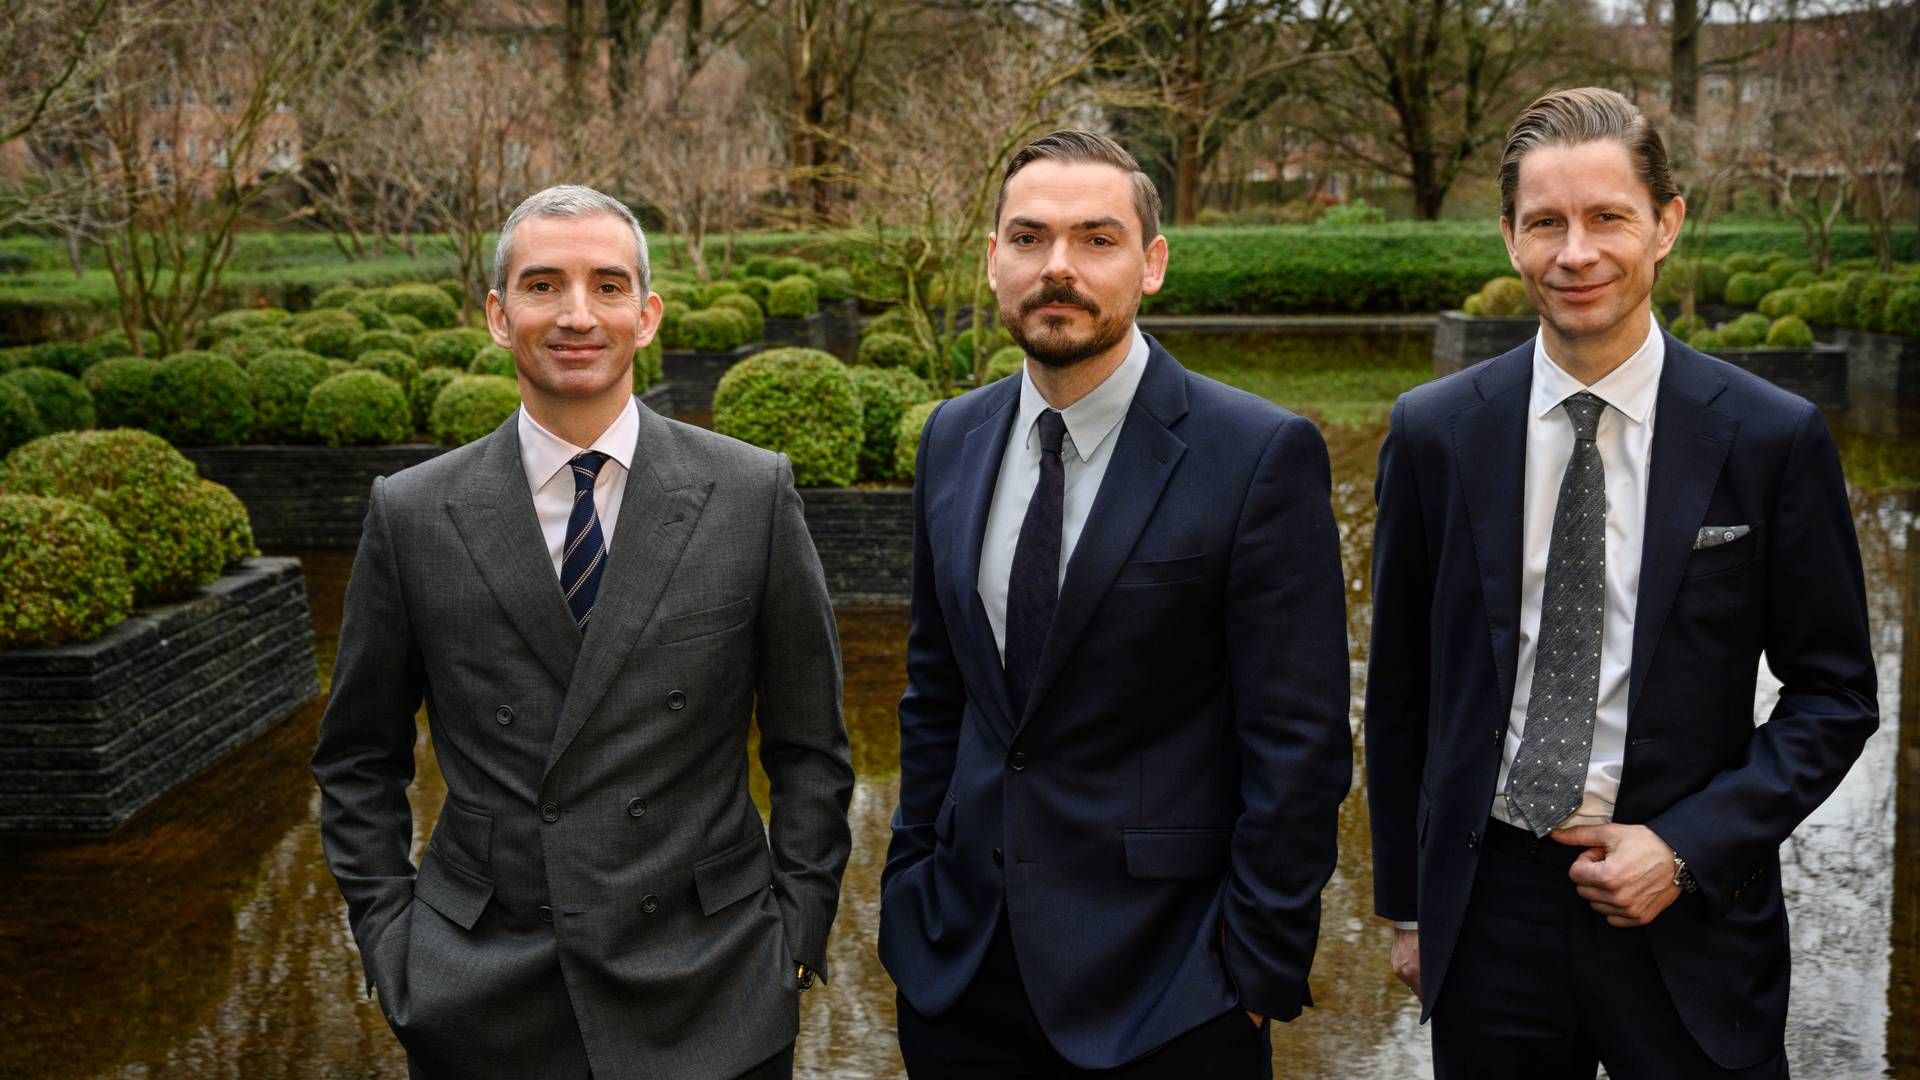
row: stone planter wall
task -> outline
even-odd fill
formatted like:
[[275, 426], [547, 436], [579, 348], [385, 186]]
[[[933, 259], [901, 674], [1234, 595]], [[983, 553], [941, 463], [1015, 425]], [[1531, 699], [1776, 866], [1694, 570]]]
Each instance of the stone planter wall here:
[[1457, 311], [1446, 311], [1439, 315], [1435, 325], [1434, 355], [1434, 372], [1436, 377], [1448, 375], [1511, 350], [1531, 338], [1540, 329], [1537, 317], [1514, 318], [1472, 317]]
[[821, 560], [831, 596], [836, 604], [905, 603], [910, 594], [913, 529], [911, 487], [878, 489], [801, 488], [807, 525]]
[[845, 300], [822, 302], [820, 308], [822, 322], [823, 348], [845, 362], [853, 362], [857, 356], [861, 325], [860, 313], [857, 299], [850, 298]]
[[1920, 338], [1842, 329], [1835, 332], [1837, 339], [1848, 350], [1849, 386], [1854, 399], [1877, 397], [1897, 401], [1920, 402]]
[[765, 347], [800, 347], [818, 349], [826, 349], [827, 321], [819, 312], [802, 317], [766, 317], [763, 336]]
[[772, 319], [767, 319], [768, 332], [766, 342], [747, 344], [727, 352], [716, 352], [671, 350], [663, 353], [662, 365], [665, 381], [673, 386], [672, 410], [679, 413], [710, 413], [714, 391], [720, 379], [735, 363], [766, 348], [771, 341]]
[[1840, 346], [1816, 343], [1812, 349], [1721, 349], [1712, 354], [1802, 397], [1823, 408], [1836, 409], [1846, 408], [1850, 402], [1848, 350]]
[[304, 579], [295, 558], [261, 558], [248, 560], [189, 600], [140, 611], [94, 642], [81, 645], [0, 652], [0, 831], [105, 831], [124, 822], [148, 803], [271, 726], [320, 693]]

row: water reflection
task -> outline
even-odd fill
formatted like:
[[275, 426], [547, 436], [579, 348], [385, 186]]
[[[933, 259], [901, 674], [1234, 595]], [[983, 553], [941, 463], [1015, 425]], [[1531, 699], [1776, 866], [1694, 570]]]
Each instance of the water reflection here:
[[[305, 767], [320, 712], [312, 705], [103, 840], [7, 840], [0, 884], [0, 1077], [404, 1077], [404, 1063], [363, 983], [337, 891], [325, 870], [317, 828], [317, 798]], [[1912, 587], [1920, 561], [1909, 498], [1891, 493], [1856, 498], [1883, 688], [1884, 727], [1835, 797], [1803, 827], [1783, 853], [1795, 948], [1790, 1045], [1795, 1073], [1818, 1078], [1920, 1071], [1920, 747], [1920, 720], [1907, 705], [1920, 678], [1920, 651], [1903, 647], [1920, 629], [1920, 606]], [[835, 982], [806, 996], [797, 1062], [802, 1077], [898, 1077], [892, 989], [875, 953], [879, 876], [897, 784], [896, 702], [901, 691], [905, 613], [895, 608], [842, 611], [847, 713], [859, 779], [852, 806], [855, 842], [831, 952]], [[1387, 973], [1388, 927], [1372, 916], [1370, 863], [1356, 739], [1356, 783], [1340, 817], [1342, 858], [1325, 894], [1322, 937], [1312, 983], [1319, 1007], [1275, 1031], [1276, 1074], [1289, 1077], [1417, 1077], [1430, 1074], [1426, 1032], [1418, 1027], [1413, 999]], [[1328, 429], [1347, 578], [1356, 733], [1368, 618], [1367, 571], [1374, 458], [1382, 431], [1378, 418]], [[323, 668], [334, 654], [349, 553], [303, 551]], [[423, 738], [414, 799], [417, 851], [445, 789]], [[1765, 684], [1756, 705], [1768, 709], [1778, 684]]]

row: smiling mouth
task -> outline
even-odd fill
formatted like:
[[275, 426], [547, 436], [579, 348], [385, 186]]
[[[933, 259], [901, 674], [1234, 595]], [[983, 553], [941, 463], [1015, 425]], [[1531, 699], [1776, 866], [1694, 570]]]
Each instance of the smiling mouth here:
[[557, 344], [549, 344], [547, 348], [549, 352], [559, 356], [568, 357], [575, 357], [593, 354], [602, 351], [607, 347], [601, 344], [583, 343], [561, 343]]
[[1567, 298], [1576, 300], [1587, 299], [1599, 293], [1610, 282], [1600, 282], [1566, 286], [1554, 286], [1555, 290]]

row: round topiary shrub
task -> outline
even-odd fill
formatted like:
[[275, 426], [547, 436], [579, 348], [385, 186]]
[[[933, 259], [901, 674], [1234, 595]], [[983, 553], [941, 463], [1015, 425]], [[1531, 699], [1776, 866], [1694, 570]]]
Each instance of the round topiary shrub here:
[[203, 336], [211, 342], [217, 343], [231, 337], [242, 335], [276, 326], [289, 318], [289, 313], [283, 308], [241, 308], [223, 312], [208, 319], [203, 328]]
[[882, 368], [903, 368], [913, 371], [925, 370], [928, 351], [915, 340], [903, 334], [883, 330], [863, 336], [858, 347], [857, 362], [863, 365]]
[[977, 350], [988, 357], [1012, 344], [1011, 336], [996, 323], [978, 346], [974, 345], [978, 333], [972, 328], [959, 332], [950, 346], [948, 354], [955, 380], [971, 380], [976, 370]]
[[1711, 329], [1706, 329], [1698, 332], [1691, 337], [1688, 342], [1692, 347], [1700, 351], [1711, 353], [1719, 351], [1725, 347], [1718, 331]]
[[773, 258], [762, 275], [776, 281], [791, 276], [804, 276], [811, 280], [818, 268], [810, 262], [797, 256], [779, 256]]
[[136, 350], [132, 339], [122, 330], [115, 329], [93, 338], [89, 343], [100, 357], [107, 358], [136, 355], [152, 358], [160, 351], [158, 335], [150, 330], [144, 330], [139, 334], [141, 347]]
[[1872, 331], [1877, 328], [1892, 290], [1892, 279], [1886, 275], [1871, 272], [1853, 275], [1844, 283], [1841, 304], [1841, 324], [1859, 330]]
[[1791, 313], [1811, 324], [1832, 325], [1838, 321], [1843, 287], [1836, 282], [1817, 282], [1804, 287]]
[[46, 432], [68, 431], [93, 427], [97, 421], [93, 397], [79, 379], [59, 371], [41, 367], [24, 367], [0, 376], [0, 380], [21, 388], [31, 397]]
[[151, 413], [151, 388], [156, 362], [136, 357], [121, 357], [100, 362], [87, 369], [82, 379], [93, 399], [97, 426], [105, 428], [128, 427], [143, 427]]
[[747, 278], [757, 277], [770, 281], [776, 276], [773, 271], [775, 260], [773, 256], [767, 255], [756, 255], [746, 260], [742, 267]]
[[212, 349], [244, 367], [260, 354], [277, 349], [290, 349], [296, 347], [292, 335], [282, 327], [271, 326], [222, 338]]
[[634, 361], [634, 378], [637, 390], [643, 390], [658, 384], [663, 380], [663, 346], [657, 334], [648, 344], [636, 350]]
[[503, 377], [511, 379], [517, 378], [517, 368], [511, 351], [489, 343], [476, 352], [466, 369], [470, 374]]
[[1672, 268], [1678, 275], [1676, 285], [1692, 283], [1696, 303], [1718, 303], [1723, 299], [1730, 279], [1729, 271], [1719, 261], [1707, 258], [1677, 260]]
[[[1464, 298], [1460, 309], [1463, 314], [1469, 317], [1480, 317], [1484, 315], [1484, 306], [1480, 296], [1477, 292]], [[1663, 302], [1657, 294], [1654, 299], [1656, 307]], [[1655, 289], [1656, 294], [1660, 291], [1657, 283]]]
[[373, 370], [355, 370], [329, 377], [314, 387], [309, 395], [302, 426], [305, 434], [329, 447], [360, 445], [385, 445], [403, 442], [412, 431], [410, 408], [403, 387], [392, 378]]
[[290, 320], [288, 328], [298, 348], [327, 357], [345, 359], [353, 341], [367, 328], [349, 312], [336, 309], [320, 309], [305, 313]]
[[470, 328], [454, 328], [427, 332], [418, 339], [414, 352], [423, 368], [446, 367], [464, 371], [479, 350], [491, 343], [491, 335], [486, 331]]
[[461, 368], [444, 367], [425, 368], [415, 381], [409, 394], [410, 409], [416, 428], [422, 428], [428, 423], [436, 400], [441, 392], [454, 381], [467, 376]]
[[1887, 299], [1880, 321], [1879, 328], [1881, 332], [1912, 337], [1920, 337], [1920, 283], [1903, 285], [1893, 290]]
[[857, 480], [862, 433], [861, 405], [849, 369], [832, 355], [814, 349], [780, 348], [756, 354], [734, 365], [721, 379], [713, 396], [713, 430], [789, 456], [797, 486], [847, 486]]
[[422, 334], [428, 332], [428, 328], [418, 319], [410, 315], [398, 314], [388, 314], [389, 329], [417, 338]]
[[1724, 347], [1731, 349], [1748, 349], [1760, 347], [1765, 341], [1771, 324], [1766, 317], [1757, 313], [1749, 312], [1718, 328]]
[[300, 440], [304, 432], [304, 417], [311, 391], [331, 374], [326, 358], [297, 350], [277, 350], [258, 357], [248, 370], [255, 412], [254, 439], [263, 442], [292, 442]]
[[796, 273], [776, 280], [769, 288], [765, 306], [768, 315], [774, 317], [801, 318], [815, 314], [818, 306], [817, 289], [811, 277]]
[[[1767, 269], [1777, 288], [1798, 287], [1792, 279], [1801, 274], [1811, 275], [1811, 264], [1808, 260], [1787, 258], [1770, 263]], [[1808, 281], [1812, 280], [1810, 275]]]
[[1493, 278], [1486, 282], [1479, 292], [1481, 315], [1487, 317], [1523, 317], [1533, 315], [1534, 311], [1526, 295], [1523, 283], [1518, 277], [1502, 276]]
[[764, 313], [761, 305], [752, 298], [737, 291], [718, 296], [714, 300], [712, 306], [718, 308], [725, 308], [741, 313], [746, 323], [746, 335], [744, 340], [749, 342], [760, 340], [764, 335]]
[[750, 269], [748, 276], [740, 280], [738, 284], [741, 293], [750, 297], [765, 310], [774, 280], [764, 275], [755, 275]]
[[883, 482], [895, 479], [895, 455], [899, 420], [908, 406], [933, 399], [932, 392], [924, 381], [907, 371], [896, 368], [854, 367], [850, 373], [861, 404], [863, 434], [859, 455], [859, 478], [864, 481]]
[[835, 267], [822, 269], [816, 279], [819, 300], [823, 303], [843, 301], [854, 297], [855, 293], [854, 281], [850, 272], [844, 268]]
[[1674, 318], [1668, 328], [1669, 332], [1675, 337], [1683, 341], [1689, 341], [1693, 335], [1711, 327], [1703, 317], [1696, 315], [1681, 315]]
[[323, 290], [315, 296], [310, 306], [314, 309], [335, 309], [344, 308], [347, 303], [363, 295], [363, 290], [351, 284], [339, 284]]
[[467, 297], [466, 289], [459, 280], [451, 278], [444, 278], [436, 281], [432, 284], [444, 293], [452, 302], [457, 309], [466, 301]]
[[1755, 304], [1773, 289], [1772, 279], [1764, 273], [1748, 271], [1733, 274], [1729, 279], [1725, 292], [1725, 300], [1729, 305], [1748, 306]]
[[1784, 287], [1803, 288], [1820, 282], [1820, 277], [1811, 270], [1799, 270], [1788, 276], [1784, 283]]
[[915, 475], [918, 448], [926, 423], [941, 402], [929, 401], [910, 406], [904, 410], [896, 429], [894, 472], [899, 479], [911, 481]]
[[376, 297], [363, 295], [348, 302], [343, 310], [354, 316], [364, 330], [383, 330], [392, 329], [392, 319]]
[[231, 360], [216, 353], [200, 351], [174, 354], [160, 361], [154, 372], [150, 389], [149, 429], [179, 446], [222, 445], [246, 441], [253, 428], [252, 393], [245, 372]]
[[1023, 371], [1026, 358], [1024, 352], [1018, 345], [1005, 347], [995, 352], [989, 360], [985, 381], [992, 382], [1002, 378], [1018, 374]]
[[745, 318], [737, 312], [722, 308], [688, 312], [677, 324], [678, 337], [684, 349], [703, 352], [727, 352], [745, 343], [744, 336], [746, 329]]
[[355, 337], [349, 346], [346, 359], [357, 360], [367, 353], [376, 350], [397, 352], [412, 358], [415, 353], [415, 344], [410, 336], [391, 330], [368, 330]]
[[0, 580], [8, 584], [0, 593], [0, 650], [33, 646], [53, 646], [93, 640], [124, 619], [132, 611], [133, 591], [123, 555], [124, 541], [100, 511], [74, 500], [31, 495], [0, 494]]
[[422, 324], [431, 329], [451, 328], [459, 324], [460, 305], [444, 291], [432, 285], [424, 284], [400, 284], [386, 289], [381, 298], [382, 305], [388, 313], [409, 315], [420, 320]]
[[1796, 316], [1789, 315], [1773, 321], [1764, 339], [1765, 346], [1771, 348], [1798, 349], [1811, 349], [1814, 343], [1812, 331], [1805, 321]]
[[391, 350], [378, 349], [363, 353], [355, 363], [355, 368], [376, 371], [395, 381], [409, 395], [420, 374], [420, 368], [416, 360], [406, 353]]
[[327, 366], [329, 375], [335, 375], [354, 370], [353, 365], [347, 361], [335, 358], [323, 358]]
[[1757, 306], [1758, 313], [1772, 320], [1792, 313], [1801, 295], [1801, 290], [1796, 288], [1780, 288], [1768, 293], [1760, 300]]
[[500, 427], [520, 404], [518, 385], [514, 380], [492, 375], [469, 375], [456, 379], [439, 393], [429, 419], [429, 431], [437, 441], [450, 445], [463, 445], [488, 434]]
[[1731, 254], [1722, 261], [1730, 275], [1742, 273], [1762, 271], [1767, 266], [1768, 260], [1765, 256], [1745, 252]]
[[45, 434], [45, 427], [30, 395], [22, 388], [0, 379], [0, 456], [4, 456], [15, 448]]
[[38, 343], [27, 349], [27, 362], [16, 366], [40, 367], [70, 375], [77, 376], [103, 356], [96, 345], [83, 342], [54, 341]]

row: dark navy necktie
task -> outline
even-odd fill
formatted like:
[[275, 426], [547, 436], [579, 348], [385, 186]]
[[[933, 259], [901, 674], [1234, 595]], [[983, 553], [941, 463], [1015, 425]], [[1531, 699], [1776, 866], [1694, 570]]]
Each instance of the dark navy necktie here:
[[1038, 419], [1040, 475], [1022, 523], [1010, 572], [1006, 614], [1004, 666], [1015, 715], [1023, 715], [1031, 692], [1035, 671], [1057, 605], [1063, 524], [1064, 466], [1062, 451], [1066, 427], [1061, 412], [1048, 409]]
[[568, 524], [560, 578], [569, 608], [578, 628], [584, 633], [593, 609], [601, 576], [604, 570], [607, 552], [593, 494], [597, 474], [608, 458], [602, 453], [589, 451], [576, 456], [569, 462], [575, 485], [574, 501]]

